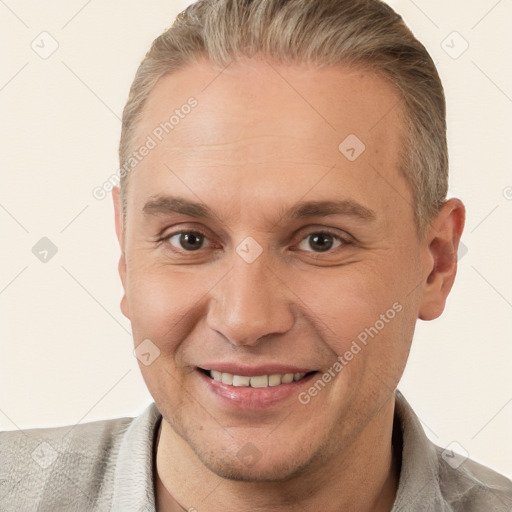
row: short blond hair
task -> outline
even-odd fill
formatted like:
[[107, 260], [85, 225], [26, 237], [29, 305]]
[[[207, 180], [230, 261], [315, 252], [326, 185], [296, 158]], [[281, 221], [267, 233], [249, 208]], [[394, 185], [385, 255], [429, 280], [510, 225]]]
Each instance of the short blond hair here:
[[[125, 164], [134, 142], [138, 122], [149, 94], [160, 78], [205, 58], [212, 63], [223, 67], [240, 57], [261, 56], [278, 63], [311, 63], [318, 67], [341, 64], [364, 66], [391, 82], [399, 92], [405, 119], [405, 132], [400, 161], [400, 170], [411, 187], [414, 200], [414, 213], [418, 233], [422, 233], [439, 211], [446, 198], [448, 183], [448, 157], [446, 135], [446, 112], [444, 92], [436, 67], [424, 46], [417, 40], [398, 14], [381, 0], [199, 0], [179, 14], [172, 26], [155, 39], [136, 72], [123, 113], [119, 153], [120, 167]], [[128, 175], [121, 175], [121, 195], [124, 213], [126, 211], [126, 191]]]

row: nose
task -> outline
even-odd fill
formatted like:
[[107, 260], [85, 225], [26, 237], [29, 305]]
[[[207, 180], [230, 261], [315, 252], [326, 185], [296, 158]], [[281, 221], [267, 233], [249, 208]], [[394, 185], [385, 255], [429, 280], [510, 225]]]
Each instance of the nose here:
[[266, 336], [273, 334], [281, 334], [290, 330], [293, 324], [293, 315], [291, 310], [293, 294], [267, 265], [265, 257], [261, 256], [251, 263], [247, 263], [235, 253], [233, 267], [223, 280], [214, 288], [207, 315], [207, 322], [208, 326], [223, 335], [232, 345], [241, 346], [255, 346]]

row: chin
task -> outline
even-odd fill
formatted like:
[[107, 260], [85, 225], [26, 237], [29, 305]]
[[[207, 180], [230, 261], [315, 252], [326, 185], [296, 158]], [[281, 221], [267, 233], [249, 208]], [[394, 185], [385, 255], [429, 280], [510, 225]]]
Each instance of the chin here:
[[287, 461], [278, 462], [274, 460], [270, 461], [264, 461], [264, 456], [257, 462], [252, 465], [248, 465], [241, 462], [235, 454], [229, 457], [221, 459], [213, 454], [205, 454], [196, 454], [205, 467], [220, 477], [229, 480], [243, 482], [259, 483], [270, 482], [278, 483], [287, 481], [294, 478], [305, 471], [308, 462], [295, 460], [289, 456]]
[[311, 471], [315, 465], [322, 462], [322, 446], [316, 446], [310, 442], [299, 442], [288, 435], [288, 443], [282, 439], [276, 439], [272, 443], [269, 437], [264, 436], [260, 438], [256, 435], [246, 438], [246, 443], [233, 439], [219, 439], [199, 437], [192, 435], [185, 440], [200, 462], [210, 471], [222, 478], [233, 481], [258, 483], [271, 482], [286, 482]]

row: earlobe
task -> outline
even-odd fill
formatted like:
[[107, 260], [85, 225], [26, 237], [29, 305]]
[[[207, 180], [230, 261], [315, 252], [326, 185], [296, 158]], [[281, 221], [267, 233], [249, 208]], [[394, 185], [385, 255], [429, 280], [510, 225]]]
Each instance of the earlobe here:
[[465, 221], [465, 209], [463, 203], [459, 200], [454, 198], [445, 202], [438, 215], [432, 222], [424, 242], [425, 260], [424, 273], [425, 277], [422, 288], [422, 295], [418, 317], [423, 320], [432, 320], [440, 316], [444, 309], [447, 297], [453, 285], [457, 269], [457, 252]]

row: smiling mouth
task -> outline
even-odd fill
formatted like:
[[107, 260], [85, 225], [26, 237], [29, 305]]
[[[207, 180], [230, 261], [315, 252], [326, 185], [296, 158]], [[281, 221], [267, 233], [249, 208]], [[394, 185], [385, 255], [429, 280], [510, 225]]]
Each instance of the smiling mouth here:
[[216, 381], [234, 387], [246, 387], [259, 388], [274, 387], [299, 381], [310, 375], [318, 372], [314, 371], [303, 373], [296, 373], [274, 374], [254, 376], [241, 376], [215, 370], [210, 370], [198, 368], [203, 374]]

